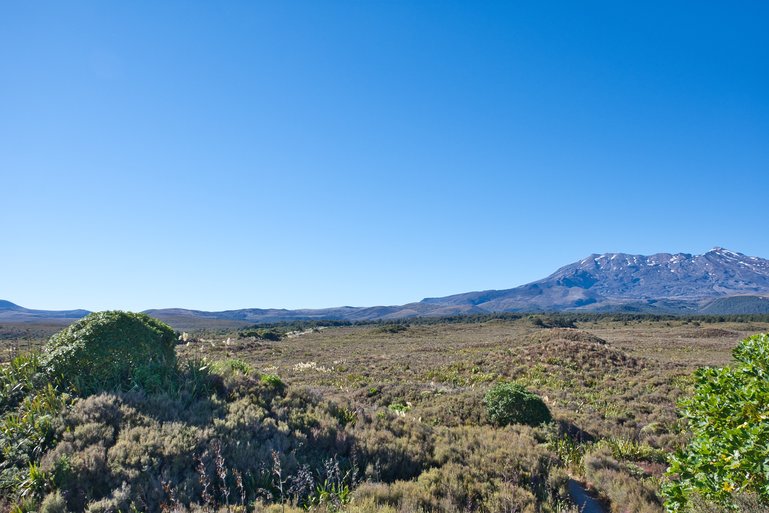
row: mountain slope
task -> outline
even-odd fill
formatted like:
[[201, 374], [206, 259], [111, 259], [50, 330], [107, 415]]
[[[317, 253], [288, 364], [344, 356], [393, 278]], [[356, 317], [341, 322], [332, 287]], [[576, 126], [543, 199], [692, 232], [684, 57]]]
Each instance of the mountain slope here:
[[594, 255], [563, 267], [544, 279], [512, 289], [469, 293], [446, 297], [426, 299], [422, 302], [434, 305], [450, 305], [471, 304], [484, 311], [538, 311], [586, 310], [591, 311], [622, 310], [674, 313], [695, 312], [714, 299], [733, 296], [758, 296], [769, 295], [769, 261], [720, 248], [716, 248], [702, 255], [660, 253], [649, 256], [618, 253]]
[[13, 322], [38, 322], [54, 320], [60, 321], [73, 320], [78, 319], [86, 315], [91, 312], [84, 310], [71, 310], [61, 311], [39, 310], [28, 309], [5, 300], [0, 300], [0, 321]]
[[769, 297], [753, 296], [730, 296], [732, 297], [719, 298], [715, 300], [701, 309], [699, 313], [706, 314], [724, 314], [728, 315], [749, 314], [769, 314]]

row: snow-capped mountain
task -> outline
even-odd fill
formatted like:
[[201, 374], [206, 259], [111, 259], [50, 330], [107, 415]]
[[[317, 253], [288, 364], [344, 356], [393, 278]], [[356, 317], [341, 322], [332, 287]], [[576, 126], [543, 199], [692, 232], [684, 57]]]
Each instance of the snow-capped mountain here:
[[702, 255], [660, 253], [648, 256], [619, 253], [595, 254], [561, 268], [547, 278], [512, 289], [469, 293], [446, 297], [423, 300], [432, 304], [471, 304], [484, 311], [632, 310], [670, 312], [696, 312], [717, 299], [735, 296], [769, 296], [769, 260], [743, 254], [717, 247]]

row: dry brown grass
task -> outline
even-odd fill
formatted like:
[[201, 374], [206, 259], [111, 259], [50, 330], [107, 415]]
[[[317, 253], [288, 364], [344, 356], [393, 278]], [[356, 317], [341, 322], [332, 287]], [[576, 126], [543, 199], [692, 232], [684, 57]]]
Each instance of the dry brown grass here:
[[633, 489], [656, 490], [665, 467], [659, 456], [681, 444], [687, 436], [676, 416], [676, 401], [688, 391], [690, 374], [698, 367], [730, 364], [732, 348], [744, 337], [769, 328], [764, 324], [717, 323], [694, 326], [687, 321], [580, 322], [576, 328], [538, 328], [523, 319], [515, 321], [496, 320], [483, 323], [415, 325], [395, 334], [367, 326], [332, 328], [277, 342], [263, 343], [232, 338], [229, 345], [221, 341], [181, 349], [182, 354], [202, 354], [212, 357], [239, 357], [266, 371], [277, 373], [289, 384], [309, 387], [325, 396], [352, 403], [373, 413], [393, 404], [409, 405], [405, 415], [427, 424], [457, 429], [462, 426], [485, 424], [485, 414], [481, 402], [483, 393], [492, 382], [504, 379], [519, 381], [544, 397], [565, 432], [579, 433], [583, 439], [611, 441], [618, 467], [602, 470], [593, 458], [592, 476], [613, 476], [611, 486], [601, 481], [605, 494], [619, 500], [626, 492], [641, 501], [647, 497], [644, 509], [660, 511], [657, 496], [638, 494]]

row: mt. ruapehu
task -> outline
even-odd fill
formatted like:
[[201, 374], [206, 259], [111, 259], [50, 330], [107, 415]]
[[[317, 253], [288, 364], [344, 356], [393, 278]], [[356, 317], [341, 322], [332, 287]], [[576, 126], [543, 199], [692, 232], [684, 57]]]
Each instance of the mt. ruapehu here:
[[[509, 311], [614, 311], [660, 313], [697, 313], [709, 309], [709, 313], [732, 313], [730, 303], [725, 298], [739, 297], [739, 303], [745, 307], [749, 301], [761, 311], [737, 313], [769, 313], [769, 302], [762, 297], [769, 294], [769, 260], [748, 256], [717, 247], [702, 255], [660, 253], [648, 256], [619, 253], [595, 254], [561, 268], [547, 278], [508, 290], [475, 292], [440, 298], [422, 300], [436, 305], [471, 305], [486, 312]], [[746, 295], [757, 299], [748, 300]]]

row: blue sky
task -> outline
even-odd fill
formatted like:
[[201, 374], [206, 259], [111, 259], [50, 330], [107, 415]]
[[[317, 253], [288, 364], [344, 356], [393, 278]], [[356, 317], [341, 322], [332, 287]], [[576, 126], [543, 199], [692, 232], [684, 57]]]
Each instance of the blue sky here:
[[594, 252], [704, 252], [716, 245], [769, 259], [766, 200], [769, 178], [769, 8], [765, 2], [454, 2], [450, 1], [162, 2], [10, 2], [0, 5], [0, 168], [3, 221], [0, 297], [31, 308], [133, 309], [180, 307], [214, 310], [253, 307], [318, 307], [406, 303], [426, 297], [524, 284]]

